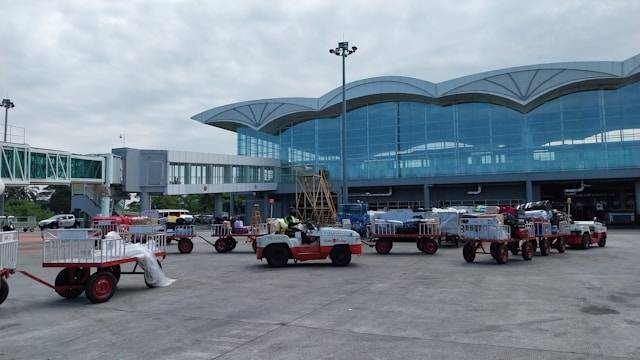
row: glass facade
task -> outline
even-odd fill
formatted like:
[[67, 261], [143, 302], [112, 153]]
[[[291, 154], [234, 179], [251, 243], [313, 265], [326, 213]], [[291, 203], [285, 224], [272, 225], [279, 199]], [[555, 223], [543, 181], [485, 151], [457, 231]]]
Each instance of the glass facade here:
[[170, 163], [169, 168], [169, 184], [217, 184], [240, 183], [265, 183], [275, 181], [275, 169], [271, 167], [218, 165], [204, 164]]
[[[614, 90], [595, 90], [576, 92], [550, 100], [524, 114], [504, 106], [486, 103], [463, 103], [444, 106], [417, 102], [389, 102], [372, 104], [348, 111], [346, 127], [346, 144], [347, 172], [349, 179], [356, 180], [512, 173], [635, 168], [640, 166], [640, 81]], [[332, 178], [340, 180], [340, 117], [314, 119], [281, 128], [275, 136], [244, 128], [238, 130], [238, 155], [245, 155], [278, 158], [290, 167], [321, 168], [328, 170]], [[287, 182], [284, 168], [282, 182]]]
[[[82, 179], [102, 179], [102, 162], [97, 160], [91, 160], [83, 159], [71, 158], [71, 178]], [[66, 165], [66, 159], [60, 158], [59, 165], [63, 160]]]

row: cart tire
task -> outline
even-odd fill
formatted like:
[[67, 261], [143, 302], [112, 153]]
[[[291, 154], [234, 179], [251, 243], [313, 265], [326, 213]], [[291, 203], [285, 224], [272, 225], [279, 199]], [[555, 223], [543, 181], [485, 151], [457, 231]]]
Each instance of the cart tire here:
[[591, 238], [589, 233], [585, 233], [582, 235], [581, 242], [581, 248], [584, 249], [588, 249], [590, 245], [591, 241]]
[[490, 246], [490, 253], [493, 258], [497, 260], [496, 258], [497, 258], [498, 247], [500, 244], [492, 242]]
[[116, 279], [116, 283], [118, 283], [121, 277], [121, 269], [120, 265], [117, 265], [103, 269], [109, 271], [113, 274]]
[[257, 251], [257, 241], [258, 240], [254, 239], [250, 242], [252, 242], [252, 248], [254, 253], [258, 252]]
[[375, 244], [375, 247], [378, 254], [384, 255], [388, 254], [391, 250], [393, 246], [393, 244], [390, 240], [384, 239], [378, 239]]
[[286, 247], [279, 245], [274, 246], [270, 246], [265, 249], [265, 257], [269, 266], [274, 267], [282, 267], [287, 265], [289, 259], [289, 255], [288, 251]]
[[350, 264], [351, 260], [351, 254], [350, 250], [348, 246], [334, 246], [330, 254], [330, 258], [334, 266], [346, 266]]
[[558, 240], [557, 249], [559, 253], [564, 253], [566, 250], [566, 242], [564, 238], [565, 237], [559, 237]]
[[470, 241], [463, 246], [463, 256], [466, 262], [471, 263], [475, 260], [476, 252], [476, 244]]
[[226, 242], [225, 238], [219, 238], [215, 241], [214, 246], [215, 250], [219, 253], [223, 253], [227, 252], [227, 249]]
[[417, 249], [421, 251], [422, 252], [424, 252], [423, 247], [423, 243], [421, 239], [419, 239], [416, 241], [416, 245]]
[[534, 239], [530, 241], [533, 247], [534, 253], [536, 252], [538, 247], [538, 243], [536, 239]]
[[505, 264], [508, 262], [509, 252], [508, 247], [504, 244], [499, 244], [496, 248], [496, 253], [495, 259], [498, 264]]
[[81, 287], [79, 288], [63, 288], [72, 285], [80, 286], [84, 285], [89, 274], [90, 269], [78, 268], [79, 269], [65, 268], [57, 274], [55, 281], [55, 290], [61, 297], [69, 299], [79, 297], [85, 289]]
[[550, 252], [550, 248], [549, 241], [546, 239], [540, 239], [539, 241], [540, 255], [543, 256], [548, 256]]
[[232, 237], [227, 237], [225, 243], [227, 250], [227, 251], [231, 251], [236, 248], [237, 242], [233, 237]]
[[534, 253], [533, 246], [530, 241], [526, 241], [522, 243], [521, 251], [523, 260], [528, 261], [532, 260]]
[[514, 256], [519, 254], [520, 250], [520, 249], [517, 242], [510, 242], [508, 246], [509, 249]]
[[432, 255], [436, 253], [438, 249], [438, 246], [436, 242], [432, 239], [423, 239], [418, 241], [421, 243], [420, 250], [427, 254]]
[[192, 241], [188, 238], [181, 238], [178, 242], [178, 248], [179, 252], [184, 254], [193, 252], [192, 251], [194, 246]]
[[98, 271], [91, 276], [86, 286], [86, 295], [91, 303], [102, 303], [108, 301], [112, 297], [116, 290], [116, 278], [110, 271]]
[[1, 304], [5, 301], [8, 296], [9, 292], [9, 286], [7, 281], [2, 277], [0, 277], [0, 304]]
[[600, 247], [605, 247], [606, 245], [606, 234], [604, 234], [602, 238], [599, 240], [598, 245]]

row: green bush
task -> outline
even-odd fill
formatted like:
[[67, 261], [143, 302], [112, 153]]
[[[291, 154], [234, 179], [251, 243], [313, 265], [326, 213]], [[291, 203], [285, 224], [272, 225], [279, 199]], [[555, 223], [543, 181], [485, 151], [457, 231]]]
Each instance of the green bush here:
[[54, 214], [51, 210], [47, 209], [39, 204], [29, 200], [8, 200], [5, 205], [5, 214], [12, 216], [35, 216], [38, 221], [44, 219], [48, 218], [54, 215]]

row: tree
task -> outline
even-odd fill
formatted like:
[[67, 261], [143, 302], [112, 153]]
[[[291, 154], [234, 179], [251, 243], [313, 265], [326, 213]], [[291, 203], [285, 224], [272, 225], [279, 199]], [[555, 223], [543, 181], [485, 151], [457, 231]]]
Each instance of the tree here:
[[29, 200], [12, 200], [14, 199], [8, 201], [6, 205], [5, 212], [7, 215], [18, 216], [35, 216], [39, 220], [45, 219], [51, 217], [53, 214], [53, 212], [39, 204]]
[[55, 213], [68, 213], [71, 208], [71, 192], [69, 186], [61, 185], [51, 185], [46, 187], [46, 190], [54, 190], [54, 191], [47, 205], [48, 208]]
[[39, 189], [35, 186], [31, 186], [15, 187], [11, 186], [6, 188], [6, 194], [7, 200], [27, 200], [34, 201], [39, 193]]

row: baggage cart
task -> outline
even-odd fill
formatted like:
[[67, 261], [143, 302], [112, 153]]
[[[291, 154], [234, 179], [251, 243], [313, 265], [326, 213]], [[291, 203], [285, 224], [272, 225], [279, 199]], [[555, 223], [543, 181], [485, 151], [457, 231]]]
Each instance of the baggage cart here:
[[261, 236], [267, 235], [272, 232], [272, 226], [268, 223], [258, 223], [260, 224], [251, 225], [240, 229], [234, 228], [227, 224], [212, 224], [210, 227], [211, 233], [211, 237], [215, 239], [213, 242], [203, 238], [208, 243], [213, 246], [218, 253], [225, 253], [233, 250], [237, 244], [237, 239], [243, 238], [246, 243], [250, 243], [254, 252], [256, 252], [256, 239]]
[[7, 232], [0, 232], [0, 305], [8, 298], [9, 290], [8, 280], [10, 275], [14, 273], [17, 263], [18, 239], [18, 231], [9, 231]]
[[[465, 241], [463, 248], [463, 256], [465, 260], [470, 263], [474, 261], [477, 254], [490, 254], [498, 264], [504, 264], [508, 262], [510, 250], [515, 255], [521, 253], [523, 260], [531, 260], [534, 254], [532, 240], [533, 230], [532, 226], [526, 226], [518, 229], [512, 234], [510, 225], [492, 224], [470, 223], [465, 219], [461, 219], [460, 228], [460, 233], [461, 239]], [[486, 246], [489, 246], [489, 252], [486, 251]]]
[[399, 223], [388, 222], [380, 223], [374, 223], [369, 225], [369, 240], [363, 243], [375, 248], [377, 253], [383, 255], [387, 254], [391, 251], [394, 242], [415, 242], [418, 249], [424, 253], [431, 255], [435, 254], [438, 249], [438, 240], [440, 237], [440, 231], [439, 222], [435, 221], [430, 221], [424, 222], [420, 221], [417, 225], [416, 233], [406, 233], [403, 229], [406, 225]]
[[[126, 249], [128, 245], [137, 242], [149, 249], [154, 254], [160, 266], [160, 258], [166, 257], [166, 239], [164, 233], [146, 233], [143, 241], [136, 241], [135, 237], [130, 233], [123, 238], [112, 239], [104, 237], [101, 229], [61, 229], [42, 231], [42, 267], [47, 268], [61, 268], [53, 285], [46, 281], [26, 271], [20, 270], [16, 271], [38, 282], [53, 289], [56, 293], [65, 298], [76, 298], [84, 292], [91, 303], [100, 303], [108, 301], [116, 291], [117, 284], [121, 276], [127, 274], [144, 274], [143, 270], [138, 272], [139, 262], [137, 257], [127, 255]], [[124, 264], [132, 264], [134, 268], [130, 271], [121, 271]], [[148, 287], [152, 286], [145, 278], [145, 282]]]

